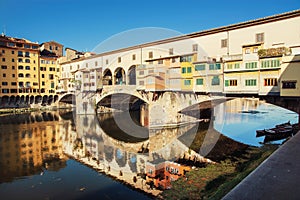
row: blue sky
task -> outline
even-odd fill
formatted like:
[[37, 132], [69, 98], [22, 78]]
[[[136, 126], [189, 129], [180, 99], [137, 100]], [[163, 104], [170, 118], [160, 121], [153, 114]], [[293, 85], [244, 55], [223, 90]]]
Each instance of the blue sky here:
[[14, 37], [25, 38], [40, 43], [53, 40], [63, 44], [65, 48], [68, 47], [82, 51], [91, 51], [100, 43], [112, 36], [119, 33], [133, 29], [147, 27], [157, 27], [169, 29], [185, 34], [236, 23], [268, 16], [298, 9], [300, 8], [300, 0], [259, 0], [245, 1], [229, 0], [225, 1], [181, 0], [126, 0], [83, 0], [85, 1], [74, 0], [0, 0], [0, 24], [1, 32], [5, 31], [6, 35]]

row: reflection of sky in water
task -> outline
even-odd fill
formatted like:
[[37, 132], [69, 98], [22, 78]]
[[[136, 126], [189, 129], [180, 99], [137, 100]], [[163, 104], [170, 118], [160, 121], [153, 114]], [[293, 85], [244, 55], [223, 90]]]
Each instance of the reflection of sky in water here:
[[[236, 141], [255, 146], [259, 146], [259, 142], [263, 142], [264, 137], [260, 137], [256, 138], [256, 130], [262, 129], [273, 128], [275, 125], [289, 121], [292, 123], [298, 123], [298, 114], [294, 112], [288, 110], [271, 104], [265, 103], [260, 101], [257, 106], [255, 106], [250, 109], [249, 110], [249, 106], [243, 106], [246, 104], [252, 103], [251, 100], [235, 99], [236, 103], [229, 102], [229, 101], [219, 105], [215, 108], [214, 128], [226, 136], [231, 138]], [[240, 111], [256, 111], [254, 112], [243, 112]], [[237, 101], [244, 101], [244, 104], [243, 104]]]

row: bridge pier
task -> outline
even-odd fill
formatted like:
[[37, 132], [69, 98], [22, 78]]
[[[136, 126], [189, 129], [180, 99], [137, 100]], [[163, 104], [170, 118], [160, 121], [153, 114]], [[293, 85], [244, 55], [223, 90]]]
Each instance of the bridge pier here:
[[95, 97], [94, 97], [96, 93], [92, 92], [76, 92], [75, 97], [76, 95], [76, 114], [95, 114], [96, 105], [96, 101]]

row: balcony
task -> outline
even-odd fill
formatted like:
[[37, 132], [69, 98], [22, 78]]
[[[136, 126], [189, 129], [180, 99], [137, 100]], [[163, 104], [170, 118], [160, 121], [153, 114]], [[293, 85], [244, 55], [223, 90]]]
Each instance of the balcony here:
[[225, 62], [228, 61], [242, 60], [243, 59], [243, 55], [241, 54], [234, 54], [232, 55], [223, 55], [222, 57]]
[[277, 57], [285, 55], [290, 55], [291, 53], [291, 49], [286, 47], [280, 47], [276, 48], [262, 49], [258, 50], [258, 54], [259, 58], [266, 58], [273, 57]]

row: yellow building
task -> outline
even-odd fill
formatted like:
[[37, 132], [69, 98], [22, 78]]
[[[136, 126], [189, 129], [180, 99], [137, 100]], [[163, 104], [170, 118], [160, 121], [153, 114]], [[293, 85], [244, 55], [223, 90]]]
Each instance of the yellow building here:
[[16, 103], [17, 104], [22, 101], [27, 103], [29, 100], [29, 95], [35, 95], [39, 94], [38, 68], [39, 50], [39, 45], [24, 39], [13, 38], [2, 35], [0, 38], [1, 65], [0, 73], [1, 75], [1, 84], [0, 97], [11, 97], [9, 102], [6, 103], [12, 104]]
[[182, 91], [193, 91], [193, 79], [194, 67], [193, 63], [194, 59], [194, 55], [192, 54], [190, 55], [185, 55], [180, 57], [181, 79], [182, 77], [181, 83], [181, 87]]
[[[31, 104], [36, 103], [41, 103], [43, 99], [49, 103], [55, 97], [48, 98], [49, 95], [55, 95], [57, 83], [58, 82], [57, 73], [59, 73], [59, 67], [57, 63], [58, 56], [62, 54], [62, 50], [63, 46], [55, 42], [43, 43], [40, 48], [39, 44], [23, 39], [21, 39], [0, 35], [0, 75], [1, 79], [0, 86], [0, 102], [2, 107], [26, 107]], [[54, 48], [53, 52], [46, 48]], [[44, 98], [46, 94], [47, 98]], [[58, 99], [57, 95], [55, 98]]]

